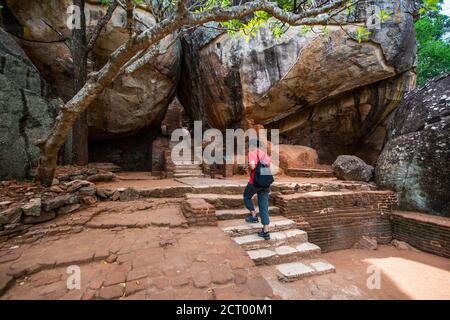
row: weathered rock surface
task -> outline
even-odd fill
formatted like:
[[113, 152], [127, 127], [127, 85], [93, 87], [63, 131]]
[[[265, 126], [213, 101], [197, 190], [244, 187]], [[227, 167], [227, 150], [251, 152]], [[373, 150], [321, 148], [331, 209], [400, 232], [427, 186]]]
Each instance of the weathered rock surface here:
[[378, 244], [376, 239], [375, 237], [363, 236], [358, 240], [359, 241], [355, 243], [354, 248], [357, 249], [375, 250], [378, 248]]
[[282, 143], [306, 145], [314, 148], [317, 152], [321, 163], [331, 164], [340, 154], [355, 154], [371, 164], [375, 162], [381, 151], [386, 131], [387, 123], [390, 115], [400, 102], [403, 94], [412, 88], [415, 81], [415, 73], [408, 71], [395, 77], [380, 81], [374, 84], [362, 87], [342, 94], [295, 113], [268, 126], [281, 129], [280, 139]]
[[407, 243], [407, 242], [394, 239], [393, 241], [392, 239], [391, 245], [395, 247], [400, 250], [405, 250], [418, 252], [419, 250], [416, 249]]
[[334, 173], [336, 177], [342, 180], [364, 181], [366, 182], [370, 181], [373, 175], [374, 167], [367, 164], [361, 159], [355, 156], [347, 155], [340, 155], [332, 165]]
[[19, 206], [14, 206], [14, 207], [6, 209], [2, 211], [0, 211], [0, 225], [18, 223], [20, 220], [22, 213], [23, 212], [21, 207]]
[[315, 167], [318, 163], [318, 157], [317, 152], [313, 149], [308, 147], [297, 145], [285, 145], [281, 144], [279, 147], [279, 157], [280, 167], [284, 170], [291, 168], [311, 168]]
[[[231, 37], [216, 30], [201, 28], [183, 40], [184, 55], [183, 60], [184, 66], [179, 93], [182, 102], [195, 119], [203, 119], [212, 127], [225, 128], [239, 125], [244, 118], [250, 118], [259, 123], [278, 128], [286, 135], [287, 142], [310, 146], [318, 150], [319, 156], [331, 163], [339, 153], [356, 153], [367, 142], [377, 156], [384, 135], [383, 122], [398, 103], [404, 91], [409, 90], [414, 83], [414, 76], [409, 74], [415, 60], [415, 37], [412, 13], [414, 1], [389, 1], [379, 0], [377, 5], [389, 12], [394, 12], [392, 19], [384, 24], [382, 28], [372, 30], [371, 41], [360, 43], [351, 39], [339, 28], [331, 28], [327, 36], [312, 32], [305, 34], [301, 32], [301, 28], [291, 28], [281, 38], [274, 38], [269, 30], [263, 30], [247, 43], [244, 37]], [[355, 21], [365, 20], [366, 12], [361, 7]], [[347, 26], [348, 32], [355, 32], [355, 26]], [[329, 154], [331, 148], [340, 149], [337, 153]], [[294, 141], [288, 140], [296, 130], [298, 135], [293, 135]], [[376, 158], [370, 153], [370, 161]], [[376, 131], [381, 127], [381, 135]]]
[[21, 207], [25, 216], [40, 216], [41, 212], [41, 207], [42, 201], [41, 203], [41, 198], [33, 198], [35, 199], [31, 199], [28, 203]]
[[[110, 138], [135, 133], [144, 128], [153, 125], [159, 125], [173, 96], [178, 80], [181, 47], [178, 41], [171, 47], [152, 64], [148, 64], [131, 74], [118, 77], [89, 108], [88, 117], [90, 138], [97, 139]], [[28, 2], [10, 0], [3, 10], [12, 17], [6, 27], [17, 32], [23, 37], [35, 40], [57, 40], [60, 36], [45, 23], [45, 21], [67, 37], [71, 34], [66, 24], [68, 18], [67, 9], [72, 4], [72, 0], [26, 1]], [[24, 41], [20, 43], [46, 79], [56, 87], [60, 96], [65, 100], [71, 98], [73, 82], [73, 67], [70, 53], [65, 44], [61, 43], [42, 44]], [[126, 22], [126, 14], [123, 9], [117, 8], [111, 20], [101, 34], [93, 51], [93, 56], [88, 68], [96, 70], [102, 67], [112, 52], [118, 47], [125, 42], [128, 36], [125, 28]], [[86, 12], [88, 26], [92, 29], [105, 12], [107, 7], [101, 5], [99, 1], [86, 1]], [[151, 14], [141, 9], [137, 9], [137, 14], [148, 25], [154, 24], [154, 19]], [[173, 40], [169, 37], [161, 44], [162, 48]], [[135, 23], [140, 30], [144, 28], [141, 23]]]
[[47, 83], [41, 78], [36, 68], [9, 34], [0, 28], [0, 151], [0, 179], [29, 177], [38, 160], [39, 150], [34, 144], [35, 140], [41, 138], [46, 134], [53, 123], [57, 107], [63, 101], [51, 99]]
[[377, 162], [376, 171], [376, 182], [381, 186], [397, 190], [401, 208], [408, 210], [417, 210], [443, 216], [450, 216], [450, 210], [448, 199], [450, 192], [450, 152], [450, 75], [446, 74], [431, 81], [426, 85], [411, 92], [400, 105], [391, 118], [388, 129], [385, 146]]

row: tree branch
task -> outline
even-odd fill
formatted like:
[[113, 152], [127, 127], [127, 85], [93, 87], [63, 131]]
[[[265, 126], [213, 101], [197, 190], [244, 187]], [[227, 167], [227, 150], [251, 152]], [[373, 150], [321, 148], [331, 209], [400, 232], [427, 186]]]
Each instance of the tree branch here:
[[130, 64], [125, 66], [125, 67], [122, 72], [127, 75], [134, 73], [136, 71], [162, 54], [159, 49], [159, 45], [155, 45], [149, 50], [135, 60]]
[[129, 36], [131, 37], [133, 33], [134, 25], [134, 0], [126, 0], [126, 5], [127, 23], [127, 28]]
[[[152, 26], [150, 26], [143, 21], [136, 13], [134, 16], [135, 21], [139, 23], [145, 27], [147, 29], [148, 29]], [[116, 0], [119, 5], [122, 9], [126, 11], [126, 5], [120, 0]], [[153, 12], [152, 13], [152, 15], [154, 15]], [[151, 11], [153, 10], [149, 10]]]
[[179, 0], [176, 13], [177, 13], [177, 16], [182, 17], [184, 17], [188, 11], [188, 1], [186, 0]]
[[143, 54], [141, 54], [125, 65], [121, 73], [127, 74], [131, 74], [147, 64], [153, 62], [157, 57], [162, 55], [168, 52], [169, 48], [173, 46], [178, 40], [182, 33], [183, 32], [179, 32], [175, 38], [161, 51], [159, 44], [157, 44]]
[[109, 7], [108, 7], [107, 11], [97, 24], [91, 35], [87, 45], [87, 50], [90, 51], [92, 50], [101, 32], [106, 25], [110, 20], [114, 12], [118, 5], [118, 4], [117, 0], [113, 0]]
[[342, 6], [348, 0], [335, 0], [331, 1], [325, 5], [302, 12], [298, 14], [287, 12], [282, 9], [275, 3], [263, 0], [261, 1], [253, 1], [237, 6], [225, 8], [216, 7], [210, 10], [196, 13], [189, 13], [189, 17], [190, 23], [201, 24], [211, 21], [227, 21], [233, 19], [242, 18], [256, 11], [264, 11], [270, 14], [276, 19], [294, 26], [303, 25], [324, 24], [328, 24], [331, 14], [324, 14]]
[[211, 21], [222, 22], [247, 16], [257, 11], [265, 11], [281, 21], [294, 25], [330, 24], [330, 14], [323, 14], [341, 6], [349, 0], [333, 0], [323, 6], [304, 11], [298, 14], [284, 11], [275, 3], [264, 0], [248, 2], [237, 6], [226, 8], [216, 8], [199, 13], [192, 13], [187, 8], [186, 0], [180, 0], [176, 13], [163, 20], [140, 34], [133, 33], [127, 42], [114, 51], [107, 62], [102, 68], [86, 81], [85, 85], [61, 108], [56, 120], [55, 125], [51, 130], [47, 138], [40, 142], [41, 154], [37, 171], [39, 178], [44, 185], [51, 185], [57, 163], [57, 155], [77, 117], [81, 112], [85, 111], [98, 95], [119, 75], [123, 68], [137, 53], [153, 46], [169, 35], [184, 27], [198, 26]]

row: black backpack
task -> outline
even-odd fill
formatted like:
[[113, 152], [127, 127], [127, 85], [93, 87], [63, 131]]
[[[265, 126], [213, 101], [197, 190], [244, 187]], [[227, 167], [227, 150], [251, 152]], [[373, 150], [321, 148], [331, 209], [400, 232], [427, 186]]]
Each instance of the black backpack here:
[[263, 159], [260, 159], [255, 169], [254, 182], [254, 186], [258, 188], [269, 188], [270, 186], [274, 181], [274, 179], [270, 169], [270, 166], [264, 163]]

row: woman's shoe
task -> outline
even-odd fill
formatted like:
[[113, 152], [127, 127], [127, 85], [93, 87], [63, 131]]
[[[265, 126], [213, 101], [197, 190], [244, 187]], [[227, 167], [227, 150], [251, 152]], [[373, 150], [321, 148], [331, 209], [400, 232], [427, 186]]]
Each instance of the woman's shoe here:
[[270, 240], [270, 232], [268, 232], [260, 231], [259, 233], [258, 231], [258, 236], [264, 238], [266, 240]]
[[250, 217], [246, 217], [245, 220], [248, 223], [258, 223], [259, 221], [258, 217], [248, 216]]

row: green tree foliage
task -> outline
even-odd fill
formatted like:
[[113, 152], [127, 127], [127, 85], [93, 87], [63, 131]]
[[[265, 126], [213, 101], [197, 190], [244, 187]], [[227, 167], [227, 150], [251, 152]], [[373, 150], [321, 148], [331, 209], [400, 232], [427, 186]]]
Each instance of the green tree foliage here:
[[429, 0], [428, 7], [431, 7], [431, 10], [423, 13], [421, 17], [416, 23], [416, 27], [418, 50], [418, 54], [417, 79], [418, 85], [422, 85], [428, 80], [440, 74], [450, 71], [450, 17], [439, 13], [439, 11], [442, 0]]

